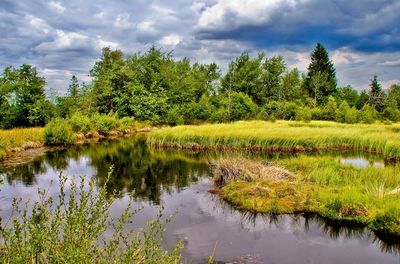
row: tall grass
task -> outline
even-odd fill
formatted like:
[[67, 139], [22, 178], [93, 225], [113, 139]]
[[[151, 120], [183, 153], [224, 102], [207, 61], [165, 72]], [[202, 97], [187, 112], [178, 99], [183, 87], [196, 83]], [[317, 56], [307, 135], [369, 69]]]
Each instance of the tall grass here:
[[44, 142], [44, 128], [16, 128], [18, 129], [4, 130], [0, 130], [0, 160], [6, 156], [7, 151], [17, 148], [26, 149], [35, 147], [42, 146]]
[[314, 121], [310, 123], [305, 123], [290, 121], [278, 121], [273, 123], [264, 121], [241, 121], [227, 124], [215, 124], [196, 126], [180, 126], [169, 128], [165, 128], [151, 132], [148, 138], [148, 142], [155, 145], [181, 147], [208, 148], [228, 147], [235, 148], [250, 148], [256, 150], [304, 151], [346, 149], [361, 150], [371, 152], [378, 152], [384, 154], [387, 158], [396, 157], [400, 157], [400, 133], [398, 133], [399, 125], [368, 124], [357, 124], [349, 125], [332, 122], [322, 121]]
[[[112, 218], [110, 214], [111, 208], [116, 197], [106, 191], [106, 184], [97, 188], [93, 181], [88, 186], [82, 176], [80, 183], [67, 184], [67, 177], [60, 176], [59, 194], [57, 198], [48, 197], [44, 190], [39, 191], [40, 200], [35, 203], [32, 209], [28, 210], [24, 202], [17, 199], [12, 203], [16, 214], [12, 219], [2, 219], [0, 233], [0, 263], [134, 263], [149, 264], [180, 263], [180, 242], [170, 251], [164, 250], [161, 246], [165, 226], [171, 221], [171, 217], [163, 217], [162, 210], [155, 220], [148, 222], [147, 227], [139, 230], [128, 228], [133, 216], [140, 211], [132, 209], [131, 201], [127, 206], [124, 212], [118, 217]], [[112, 231], [112, 237], [104, 236], [107, 231]]]
[[[241, 177], [227, 183], [222, 189], [223, 198], [243, 209], [258, 212], [283, 213], [296, 213], [313, 212], [331, 220], [366, 225], [375, 231], [400, 238], [400, 165], [390, 166], [382, 168], [369, 167], [359, 168], [349, 165], [342, 164], [335, 158], [327, 156], [319, 157], [302, 156], [275, 161], [275, 166], [286, 169], [295, 175], [295, 180], [287, 178], [274, 179], [267, 170], [258, 170], [258, 177], [252, 177], [251, 172], [255, 161], [227, 163], [223, 158], [216, 167], [221, 171], [214, 172], [217, 182], [221, 182], [220, 177], [227, 170], [226, 165], [230, 166], [229, 171], [234, 171], [240, 169]], [[260, 162], [258, 166], [263, 166]]]

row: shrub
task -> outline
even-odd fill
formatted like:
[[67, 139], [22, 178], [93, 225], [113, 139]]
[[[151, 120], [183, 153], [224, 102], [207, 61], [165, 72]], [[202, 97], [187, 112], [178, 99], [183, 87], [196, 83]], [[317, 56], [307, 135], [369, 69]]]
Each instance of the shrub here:
[[105, 115], [95, 114], [92, 119], [94, 124], [95, 129], [100, 133], [105, 134], [118, 127], [118, 119], [116, 115], [114, 114]]
[[229, 114], [227, 109], [223, 107], [220, 108], [212, 113], [209, 120], [212, 122], [220, 123], [222, 122], [226, 122], [228, 119]]
[[374, 122], [378, 116], [378, 112], [374, 108], [367, 104], [365, 104], [361, 110], [359, 112], [359, 121], [368, 124], [370, 124]]
[[45, 145], [51, 146], [62, 145], [66, 145], [71, 144], [75, 142], [75, 136], [69, 123], [64, 119], [58, 118], [56, 118], [52, 120], [45, 126], [44, 135], [44, 139]]
[[392, 121], [396, 122], [400, 121], [400, 110], [395, 108], [396, 107], [386, 107], [383, 112], [382, 114], [384, 118], [386, 118]]
[[356, 108], [352, 107], [351, 109], [346, 101], [343, 101], [339, 107], [336, 112], [336, 120], [337, 122], [348, 123], [353, 124], [351, 123], [356, 123], [358, 120], [358, 111]]
[[180, 125], [184, 124], [184, 118], [181, 111], [180, 107], [176, 106], [172, 107], [167, 113], [166, 119], [166, 123], [170, 125]]
[[[67, 187], [67, 177], [60, 176], [59, 195], [53, 200], [53, 196], [47, 197], [47, 192], [39, 190], [40, 201], [34, 203], [32, 210], [28, 212], [27, 205], [16, 199], [12, 206], [17, 215], [9, 226], [1, 222], [0, 235], [1, 259], [3, 263], [136, 263], [147, 264], [180, 263], [180, 242], [169, 252], [164, 250], [161, 246], [165, 226], [173, 219], [170, 217], [164, 218], [161, 210], [156, 219], [147, 223], [147, 227], [142, 230], [135, 230], [127, 226], [132, 222], [132, 217], [139, 211], [132, 208], [132, 197], [123, 213], [117, 218], [112, 218], [110, 214], [112, 204], [117, 199], [115, 195], [107, 193], [106, 184], [97, 188], [94, 182], [90, 182], [88, 187], [82, 176], [80, 184], [73, 182]], [[111, 237], [106, 237], [106, 231], [112, 231]], [[57, 201], [56, 205], [53, 201]]]
[[231, 96], [231, 105], [230, 120], [240, 120], [249, 119], [255, 117], [255, 116], [257, 112], [257, 105], [253, 102], [249, 96], [245, 94], [240, 92], [241, 93], [234, 92]]
[[91, 119], [87, 116], [77, 112], [73, 114], [69, 120], [69, 122], [73, 131], [76, 132], [87, 133], [93, 130], [93, 127]]
[[283, 119], [290, 120], [295, 119], [297, 111], [298, 111], [299, 107], [295, 102], [284, 102], [280, 112], [280, 117]]
[[296, 113], [296, 120], [301, 121], [310, 122], [312, 117], [312, 113], [310, 108], [308, 107], [302, 107], [304, 108], [299, 108]]

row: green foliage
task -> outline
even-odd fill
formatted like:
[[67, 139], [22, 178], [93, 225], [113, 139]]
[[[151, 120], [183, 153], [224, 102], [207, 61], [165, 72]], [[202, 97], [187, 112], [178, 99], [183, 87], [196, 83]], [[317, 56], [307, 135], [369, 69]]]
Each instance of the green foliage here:
[[170, 125], [180, 125], [184, 124], [184, 118], [182, 114], [182, 110], [177, 106], [175, 106], [168, 111], [166, 119], [166, 123]]
[[312, 117], [312, 113], [310, 108], [308, 107], [301, 107], [303, 108], [298, 108], [296, 114], [296, 120], [300, 121], [309, 122], [311, 121]]
[[[253, 102], [249, 96], [243, 93], [238, 93], [234, 92], [231, 96], [231, 103], [229, 115], [230, 120], [242, 120], [254, 118], [256, 114], [257, 110], [257, 105]], [[229, 104], [228, 107], [229, 109]]]
[[56, 118], [52, 120], [45, 126], [44, 135], [44, 143], [49, 146], [66, 145], [71, 144], [75, 142], [75, 135], [68, 121], [64, 119], [58, 118]]
[[31, 126], [43, 122], [47, 115], [46, 113], [39, 113], [38, 110], [43, 106], [43, 102], [45, 99], [45, 93], [44, 88], [45, 82], [44, 78], [40, 77], [37, 72], [36, 68], [26, 64], [23, 64], [20, 68], [16, 69], [9, 67], [6, 68], [0, 77], [0, 127], [5, 128], [10, 128], [20, 126]]
[[371, 105], [374, 106], [377, 111], [380, 112], [383, 110], [385, 99], [386, 95], [382, 89], [382, 88], [379, 82], [378, 81], [376, 74], [372, 80], [371, 79], [369, 95], [369, 100], [368, 100]]
[[372, 124], [378, 117], [378, 113], [374, 108], [367, 104], [365, 104], [361, 110], [359, 112], [359, 121], [368, 124]]
[[93, 122], [90, 117], [82, 114], [78, 112], [76, 112], [70, 117], [68, 121], [71, 126], [72, 130], [77, 133], [79, 132], [82, 133], [86, 133], [90, 132], [95, 129]]
[[94, 127], [96, 131], [102, 134], [106, 134], [112, 130], [116, 129], [118, 126], [118, 119], [116, 115], [114, 114], [105, 115], [95, 114], [92, 118], [92, 120]]
[[[134, 263], [148, 264], [157, 263], [179, 263], [181, 243], [176, 244], [170, 252], [164, 250], [161, 245], [165, 227], [172, 219], [172, 217], [164, 217], [161, 211], [155, 220], [149, 221], [143, 230], [136, 230], [128, 227], [134, 217], [139, 211], [132, 208], [132, 197], [121, 216], [114, 218], [110, 217], [111, 207], [116, 199], [114, 194], [107, 193], [106, 183], [97, 190], [93, 181], [86, 185], [84, 177], [82, 177], [80, 183], [73, 182], [69, 185], [66, 177], [60, 175], [59, 195], [55, 199], [47, 194], [45, 190], [39, 190], [40, 200], [34, 203], [32, 210], [28, 212], [27, 205], [19, 199], [14, 199], [13, 208], [17, 215], [9, 225], [2, 224], [0, 231], [1, 249], [0, 256], [2, 263]], [[105, 232], [113, 230], [111, 237], [106, 238]]]
[[29, 122], [32, 126], [43, 126], [49, 122], [55, 115], [55, 111], [54, 106], [51, 102], [45, 99], [38, 99], [33, 105], [31, 109], [29, 109], [29, 114], [28, 118]]
[[319, 43], [318, 43], [315, 48], [311, 55], [311, 62], [308, 68], [308, 72], [307, 77], [305, 84], [305, 88], [308, 92], [311, 98], [314, 98], [315, 103], [319, 104], [324, 101], [325, 98], [336, 93], [336, 86], [337, 82], [336, 78], [335, 69], [333, 63], [329, 58], [329, 55], [326, 49]]
[[343, 101], [336, 112], [336, 120], [337, 122], [348, 123], [352, 124], [353, 123], [357, 123], [358, 119], [358, 113], [357, 109], [353, 107], [351, 109], [350, 107], [346, 101]]

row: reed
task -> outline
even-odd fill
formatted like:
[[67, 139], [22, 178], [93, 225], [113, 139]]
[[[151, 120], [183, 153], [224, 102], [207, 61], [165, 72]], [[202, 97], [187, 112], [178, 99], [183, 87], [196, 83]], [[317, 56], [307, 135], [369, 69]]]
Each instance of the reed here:
[[375, 124], [341, 124], [333, 122], [323, 121], [314, 121], [310, 123], [305, 123], [293, 121], [278, 121], [273, 123], [264, 121], [240, 121], [238, 122], [223, 124], [212, 124], [196, 126], [180, 126], [160, 129], [152, 131], [148, 138], [148, 142], [154, 146], [196, 149], [248, 149], [254, 151], [282, 151], [293, 152], [327, 150], [358, 150], [381, 153], [388, 158], [396, 158], [400, 157], [400, 136], [398, 124], [391, 125]]

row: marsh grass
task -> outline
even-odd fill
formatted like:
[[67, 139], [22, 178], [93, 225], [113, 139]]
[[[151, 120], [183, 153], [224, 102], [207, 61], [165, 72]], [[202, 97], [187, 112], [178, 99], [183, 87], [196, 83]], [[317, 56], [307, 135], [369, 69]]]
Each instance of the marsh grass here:
[[[374, 231], [398, 238], [400, 237], [400, 165], [377, 168], [372, 167], [360, 168], [349, 165], [342, 164], [334, 157], [313, 157], [302, 155], [298, 157], [279, 160], [275, 160], [276, 166], [289, 172], [289, 175], [294, 175], [294, 179], [283, 177], [277, 179], [266, 170], [258, 170], [262, 174], [255, 177], [251, 174], [257, 161], [249, 160], [242, 160], [237, 163], [233, 160], [229, 163], [224, 159], [220, 161], [220, 165], [215, 166], [214, 177], [218, 183], [224, 183], [220, 193], [224, 199], [242, 209], [255, 212], [272, 213], [315, 213], [331, 221], [336, 221], [342, 224], [361, 225], [367, 225]], [[229, 171], [240, 171], [242, 175], [238, 177], [232, 177], [224, 181], [220, 179], [222, 175], [226, 175], [226, 166], [230, 166]], [[260, 161], [257, 166], [264, 166]]]
[[36, 128], [19, 128], [7, 130], [0, 130], [0, 159], [4, 158], [8, 152], [16, 150], [23, 150], [38, 147], [43, 145], [44, 141], [43, 134], [44, 136], [44, 129], [38, 127]]
[[[141, 211], [132, 209], [132, 197], [123, 214], [113, 219], [110, 215], [110, 209], [117, 196], [106, 192], [106, 184], [96, 188], [94, 182], [86, 183], [83, 176], [80, 182], [68, 185], [66, 177], [60, 176], [59, 194], [56, 200], [48, 196], [44, 190], [39, 190], [40, 201], [35, 202], [32, 209], [28, 210], [26, 202], [16, 198], [13, 203], [14, 215], [11, 219], [2, 219], [0, 233], [0, 257], [1, 263], [113, 263], [134, 263], [149, 264], [180, 263], [180, 242], [170, 251], [164, 250], [161, 246], [166, 225], [172, 220], [172, 216], [164, 217], [161, 211], [155, 220], [150, 221], [144, 229], [133, 229], [127, 227], [132, 221], [132, 217]], [[105, 234], [107, 230], [112, 230], [112, 236], [106, 238]]]
[[399, 125], [367, 124], [341, 124], [333, 122], [323, 121], [314, 121], [310, 123], [297, 122], [293, 121], [278, 121], [274, 123], [263, 121], [240, 121], [226, 124], [212, 124], [196, 126], [180, 126], [155, 130], [151, 132], [148, 138], [148, 142], [154, 146], [200, 149], [225, 149], [223, 148], [247, 149], [255, 151], [282, 151], [293, 152], [327, 150], [361, 150], [361, 151], [382, 153], [387, 158], [396, 158], [400, 157], [400, 133], [398, 133]]

